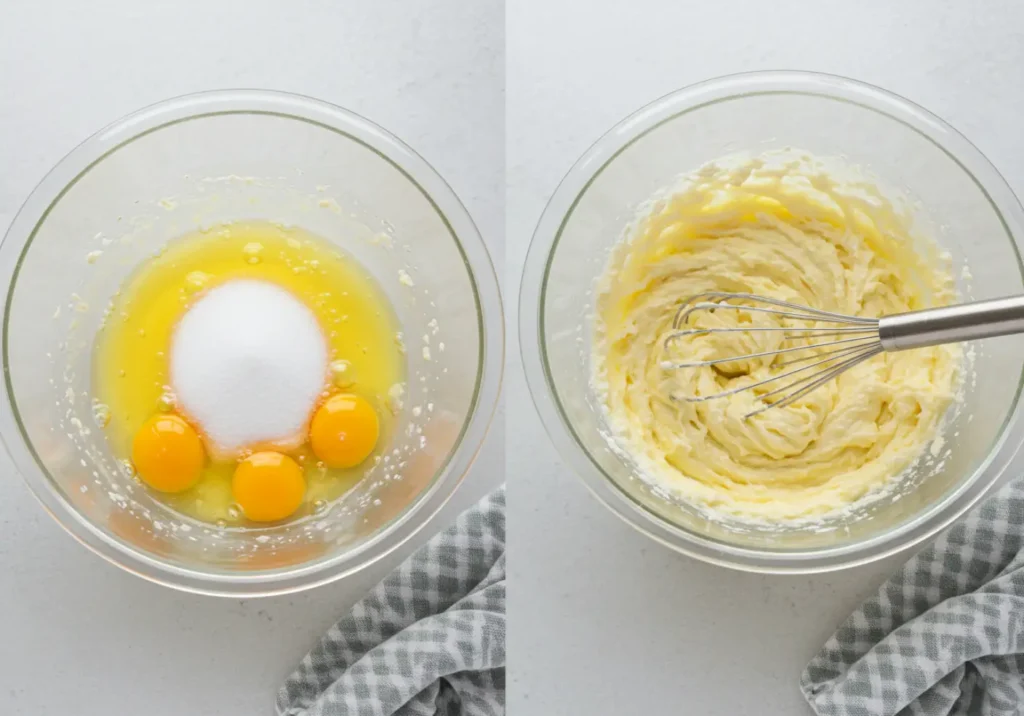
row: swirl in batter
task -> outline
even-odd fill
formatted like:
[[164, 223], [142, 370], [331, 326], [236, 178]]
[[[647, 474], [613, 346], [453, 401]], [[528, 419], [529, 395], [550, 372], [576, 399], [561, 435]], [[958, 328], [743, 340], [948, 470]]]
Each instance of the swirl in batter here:
[[[962, 353], [957, 345], [878, 355], [789, 405], [744, 418], [763, 404], [757, 398], [775, 385], [701, 403], [685, 402], [672, 396], [702, 396], [753, 383], [779, 373], [778, 359], [761, 359], [715, 368], [665, 370], [664, 360], [701, 360], [778, 349], [778, 333], [739, 333], [686, 337], [667, 350], [663, 344], [680, 301], [706, 291], [746, 292], [846, 314], [874, 317], [949, 303], [955, 295], [952, 278], [934, 243], [912, 234], [909, 219], [868, 182], [839, 182], [810, 157], [765, 158], [705, 166], [641, 219], [629, 239], [617, 247], [599, 284], [593, 364], [595, 389], [603, 399], [616, 442], [633, 457], [645, 476], [689, 502], [743, 519], [786, 521], [822, 516], [852, 504], [902, 474], [934, 439], [953, 396]], [[739, 310], [695, 314], [695, 327], [755, 325], [806, 325]]]

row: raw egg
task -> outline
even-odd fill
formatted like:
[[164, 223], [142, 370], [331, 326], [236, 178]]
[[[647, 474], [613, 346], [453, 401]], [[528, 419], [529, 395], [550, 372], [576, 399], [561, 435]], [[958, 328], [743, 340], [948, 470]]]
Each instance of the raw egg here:
[[148, 420], [136, 434], [132, 445], [132, 462], [140, 478], [152, 488], [161, 492], [174, 493], [186, 490], [194, 485], [201, 476], [205, 460], [204, 450], [197, 432], [183, 419], [175, 414], [156, 416]]
[[362, 462], [372, 453], [379, 437], [379, 420], [376, 412], [366, 399], [354, 394], [345, 393], [332, 396], [315, 412], [310, 428], [310, 443], [315, 456], [330, 468], [351, 468]]
[[248, 519], [259, 522], [270, 522], [282, 520], [295, 512], [303, 502], [306, 485], [302, 470], [296, 462], [286, 455], [275, 452], [260, 452], [252, 455], [241, 462], [235, 471], [232, 483], [232, 491], [234, 498]]
[[[322, 390], [356, 391], [376, 404], [383, 404], [392, 388], [405, 382], [405, 365], [397, 318], [382, 288], [359, 262], [337, 248], [346, 236], [330, 242], [294, 227], [286, 228], [258, 221], [221, 224], [168, 242], [162, 250], [142, 263], [120, 288], [95, 342], [92, 398], [105, 406], [110, 418], [103, 431], [113, 454], [120, 459], [134, 458], [134, 446], [159, 444], [148, 432], [154, 417], [180, 416], [203, 443], [198, 479], [172, 467], [145, 468], [145, 457], [137, 459], [140, 476], [158, 490], [161, 483], [181, 491], [159, 493], [168, 506], [187, 516], [214, 524], [245, 525], [245, 515], [233, 507], [232, 485], [238, 465], [236, 452], [224, 456], [216, 449], [217, 425], [204, 425], [205, 415], [189, 409], [187, 390], [177, 391], [171, 365], [175, 342], [187, 314], [234, 283], [254, 281], [278, 287], [302, 303], [312, 313], [326, 344], [328, 369], [324, 371]], [[303, 416], [294, 442], [269, 439], [247, 446], [246, 450], [287, 452], [299, 466], [306, 484], [302, 500], [311, 511], [340, 497], [365, 476], [362, 468], [335, 468], [315, 457], [308, 438], [312, 414]], [[256, 349], [240, 339], [230, 347], [224, 345], [230, 330], [210, 337], [206, 349], [234, 355], [240, 380], [262, 361], [249, 362], [243, 348]], [[394, 415], [388, 410], [372, 416], [374, 443], [394, 428]], [[223, 408], [255, 420], [251, 397], [231, 402]], [[161, 481], [167, 470], [182, 481]], [[275, 406], [264, 403], [262, 409], [273, 411]]]

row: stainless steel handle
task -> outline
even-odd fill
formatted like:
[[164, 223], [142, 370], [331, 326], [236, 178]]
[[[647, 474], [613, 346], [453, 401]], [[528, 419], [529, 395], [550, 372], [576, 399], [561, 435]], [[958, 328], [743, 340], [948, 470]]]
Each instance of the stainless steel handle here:
[[899, 314], [881, 318], [879, 322], [879, 334], [882, 346], [887, 351], [897, 351], [1018, 333], [1024, 333], [1024, 295], [1020, 295]]

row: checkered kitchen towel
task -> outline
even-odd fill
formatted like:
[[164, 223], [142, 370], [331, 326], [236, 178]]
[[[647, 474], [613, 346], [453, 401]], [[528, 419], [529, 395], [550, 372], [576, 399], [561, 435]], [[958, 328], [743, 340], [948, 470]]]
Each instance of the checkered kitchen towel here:
[[505, 496], [503, 487], [460, 516], [452, 527], [433, 538], [380, 584], [329, 631], [301, 663], [279, 691], [277, 706], [279, 716], [500, 716], [504, 715], [505, 668]]
[[1024, 480], [1009, 484], [911, 560], [838, 629], [804, 671], [801, 684], [804, 696], [820, 716], [862, 716], [974, 714], [993, 716], [1024, 714]]

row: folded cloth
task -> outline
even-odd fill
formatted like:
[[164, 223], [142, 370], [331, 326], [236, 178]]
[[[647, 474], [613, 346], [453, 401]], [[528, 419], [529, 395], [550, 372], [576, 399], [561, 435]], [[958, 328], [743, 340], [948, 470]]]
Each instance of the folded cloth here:
[[800, 686], [811, 707], [821, 716], [863, 716], [973, 714], [989, 716], [1024, 714], [1024, 480], [1009, 484], [911, 560], [839, 628], [807, 666]]
[[453, 526], [426, 543], [327, 632], [280, 689], [276, 703], [279, 716], [502, 716], [504, 712], [505, 671], [505, 495], [503, 486], [459, 517]]

